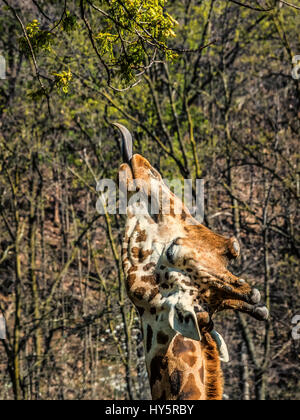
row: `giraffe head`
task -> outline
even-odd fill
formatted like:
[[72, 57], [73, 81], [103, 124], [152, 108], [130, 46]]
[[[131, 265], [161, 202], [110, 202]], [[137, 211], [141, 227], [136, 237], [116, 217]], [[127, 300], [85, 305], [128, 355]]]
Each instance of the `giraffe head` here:
[[[131, 136], [127, 129], [118, 125], [123, 135], [124, 155], [126, 163], [122, 164], [119, 173], [121, 184], [126, 191], [135, 193], [128, 201], [128, 218], [125, 238], [123, 244], [123, 262], [127, 280], [126, 284], [129, 297], [138, 308], [141, 315], [148, 317], [154, 314], [156, 323], [166, 322], [171, 330], [193, 340], [201, 340], [202, 333], [212, 329], [212, 315], [227, 308], [245, 312], [259, 320], [266, 320], [268, 316], [267, 308], [259, 306], [260, 294], [258, 290], [252, 287], [244, 280], [233, 275], [227, 268], [231, 260], [238, 258], [240, 251], [238, 241], [234, 238], [227, 238], [213, 232], [195, 220], [179, 198], [174, 195], [164, 182], [160, 174], [145, 158], [138, 154], [132, 155]], [[223, 340], [214, 330], [212, 336], [218, 344], [224, 361], [228, 358]]]

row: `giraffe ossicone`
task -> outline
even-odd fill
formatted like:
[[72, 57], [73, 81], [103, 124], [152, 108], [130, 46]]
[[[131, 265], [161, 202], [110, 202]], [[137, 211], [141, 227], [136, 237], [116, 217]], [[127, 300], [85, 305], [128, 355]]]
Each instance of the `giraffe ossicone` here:
[[[258, 320], [266, 320], [268, 316], [267, 308], [258, 306], [261, 294], [245, 281], [233, 275], [227, 268], [230, 260], [237, 258], [240, 252], [239, 244], [235, 238], [226, 238], [213, 232], [195, 220], [182, 202], [167, 187], [158, 171], [143, 156], [132, 153], [132, 139], [129, 131], [121, 125], [117, 124], [123, 136], [123, 155], [126, 161], [121, 165], [119, 173], [120, 182], [129, 194], [139, 189], [140, 200], [128, 201], [126, 229], [122, 247], [122, 258], [128, 296], [139, 312], [143, 331], [146, 363], [153, 399], [174, 400], [222, 399], [223, 382], [220, 361], [229, 361], [227, 346], [221, 335], [214, 330], [212, 318], [216, 313], [226, 309], [232, 309], [247, 313]], [[164, 211], [163, 197], [167, 197], [170, 204], [169, 212]], [[155, 207], [160, 211], [154, 212], [151, 203], [154, 194], [156, 200]], [[173, 211], [176, 207], [182, 208], [180, 213]], [[151, 188], [156, 188], [153, 195]]]

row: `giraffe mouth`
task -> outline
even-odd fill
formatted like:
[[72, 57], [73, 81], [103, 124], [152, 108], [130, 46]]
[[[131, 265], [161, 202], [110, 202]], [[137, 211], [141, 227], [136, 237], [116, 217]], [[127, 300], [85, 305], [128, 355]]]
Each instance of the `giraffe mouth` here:
[[[249, 303], [248, 298], [241, 296], [234, 295], [228, 294], [228, 296], [222, 296], [222, 299], [218, 299], [216, 296], [208, 298], [204, 297], [200, 295], [196, 298], [196, 307], [200, 302], [205, 304], [211, 320], [217, 313], [227, 310], [233, 310], [239, 312], [245, 313], [255, 319], [259, 321], [267, 321], [269, 317], [269, 311], [266, 306], [262, 305], [258, 303]], [[218, 303], [211, 304], [210, 300], [212, 300]]]
[[207, 276], [216, 280], [216, 288], [210, 289], [209, 295], [205, 296], [205, 289], [202, 293], [201, 288], [202, 286], [196, 282], [194, 284], [198, 290], [198, 295], [195, 300], [197, 304], [201, 302], [206, 304], [211, 317], [217, 313], [226, 310], [233, 310], [245, 313], [249, 315], [253, 318], [259, 321], [266, 321], [269, 317], [269, 311], [266, 306], [265, 306], [260, 303], [261, 297], [259, 290], [248, 285], [247, 290], [243, 287], [247, 284], [245, 280], [239, 279], [235, 282], [225, 281], [223, 277], [208, 271], [202, 271], [202, 278], [207, 278]]

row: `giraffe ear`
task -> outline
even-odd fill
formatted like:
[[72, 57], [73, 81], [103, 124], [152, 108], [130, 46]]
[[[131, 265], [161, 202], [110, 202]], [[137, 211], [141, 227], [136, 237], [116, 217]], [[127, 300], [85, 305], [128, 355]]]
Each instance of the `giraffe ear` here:
[[227, 346], [223, 338], [217, 331], [213, 330], [210, 332], [212, 338], [213, 338], [217, 345], [220, 356], [220, 360], [224, 362], [224, 363], [228, 363], [230, 359]]
[[197, 341], [201, 341], [201, 334], [199, 330], [196, 315], [193, 309], [186, 307], [179, 302], [174, 305], [170, 305], [169, 318], [169, 324], [171, 328], [175, 331], [179, 333], [183, 336]]

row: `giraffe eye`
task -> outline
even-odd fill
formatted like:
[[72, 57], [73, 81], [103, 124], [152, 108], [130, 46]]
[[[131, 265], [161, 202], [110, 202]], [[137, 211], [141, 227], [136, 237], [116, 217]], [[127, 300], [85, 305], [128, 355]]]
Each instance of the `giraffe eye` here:
[[175, 252], [174, 248], [175, 244], [173, 244], [175, 243], [171, 244], [171, 246], [167, 249], [166, 254], [168, 261], [172, 264], [174, 264], [174, 250]]
[[176, 244], [176, 241], [174, 241], [168, 248], [166, 252], [166, 255], [169, 262], [174, 265], [175, 263], [175, 254], [178, 247]]

